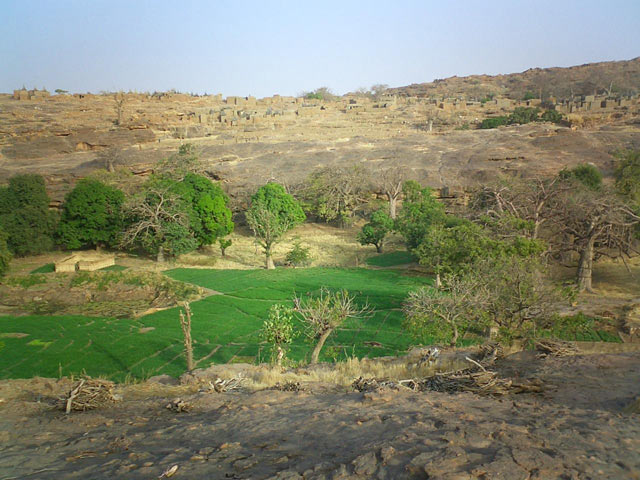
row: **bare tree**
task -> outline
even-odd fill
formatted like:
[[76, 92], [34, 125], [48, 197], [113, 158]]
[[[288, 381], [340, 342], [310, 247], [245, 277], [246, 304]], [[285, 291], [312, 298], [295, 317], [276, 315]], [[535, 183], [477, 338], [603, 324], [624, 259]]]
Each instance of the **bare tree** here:
[[110, 173], [115, 173], [116, 167], [124, 165], [124, 156], [123, 151], [120, 147], [113, 146], [99, 152], [98, 151], [97, 159], [104, 167], [105, 170]]
[[397, 166], [395, 167], [387, 168], [380, 173], [379, 181], [378, 183], [384, 194], [386, 195], [389, 202], [389, 215], [392, 219], [396, 219], [397, 201], [402, 193], [402, 188], [406, 177], [406, 173], [404, 168]]
[[443, 323], [453, 330], [450, 342], [451, 346], [455, 346], [459, 337], [459, 330], [470, 323], [474, 317], [473, 311], [480, 295], [480, 283], [478, 277], [472, 275], [462, 276], [453, 274], [445, 277], [446, 287], [441, 294], [424, 287], [416, 291], [410, 292], [403, 305], [403, 310], [405, 314], [407, 327], [416, 337], [420, 337], [426, 326], [431, 323]]
[[575, 189], [566, 191], [561, 200], [556, 203], [557, 214], [554, 218], [555, 232], [560, 235], [571, 237], [571, 242], [561, 248], [573, 250], [578, 253], [579, 257], [576, 279], [578, 290], [593, 292], [592, 281], [593, 262], [602, 256], [625, 259], [634, 253], [638, 253], [635, 247], [634, 228], [640, 221], [640, 217], [612, 191], [607, 188], [596, 190], [580, 187], [574, 183]]
[[504, 177], [494, 184], [485, 186], [476, 193], [471, 202], [471, 210], [481, 214], [496, 218], [508, 215], [531, 223], [532, 228], [523, 232], [528, 237], [535, 239], [539, 237], [542, 226], [557, 214], [555, 205], [561, 194], [570, 188], [567, 184], [561, 182], [558, 176], [551, 178], [538, 177], [525, 179]]
[[186, 360], [187, 364], [187, 371], [191, 372], [194, 368], [193, 351], [191, 332], [191, 312], [190, 307], [188, 302], [184, 302], [184, 309], [185, 313], [181, 310], [179, 314], [180, 318], [180, 322], [183, 334], [183, 339], [184, 343]]
[[118, 91], [120, 92], [115, 93], [113, 99], [114, 97], [114, 108], [117, 116], [115, 124], [119, 126], [122, 125], [124, 107], [126, 103], [126, 96], [123, 91]]
[[307, 335], [311, 338], [318, 340], [312, 352], [310, 363], [315, 365], [318, 361], [320, 352], [327, 339], [335, 329], [339, 327], [349, 318], [360, 318], [369, 316], [374, 312], [368, 305], [358, 306], [355, 302], [355, 298], [345, 290], [332, 292], [323, 286], [318, 296], [300, 297], [294, 297], [295, 311], [299, 313], [307, 327]]
[[123, 231], [120, 243], [120, 247], [129, 247], [139, 242], [149, 246], [153, 249], [157, 249], [157, 262], [164, 262], [165, 245], [169, 232], [176, 226], [187, 230], [189, 226], [189, 220], [186, 210], [181, 207], [182, 201], [180, 197], [169, 191], [170, 186], [155, 184], [150, 186], [139, 195], [132, 197], [124, 206], [125, 216], [132, 220], [130, 226]]
[[370, 175], [362, 165], [355, 164], [348, 166], [335, 166], [318, 169], [310, 174], [301, 190], [301, 194], [311, 205], [316, 216], [328, 222], [337, 219], [344, 224], [350, 220], [356, 211], [367, 199], [367, 194], [370, 188]]

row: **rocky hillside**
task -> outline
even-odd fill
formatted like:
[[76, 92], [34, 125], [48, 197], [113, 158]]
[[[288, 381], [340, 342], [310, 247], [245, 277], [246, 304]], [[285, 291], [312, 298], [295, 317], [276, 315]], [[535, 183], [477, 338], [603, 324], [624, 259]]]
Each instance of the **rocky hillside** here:
[[637, 94], [640, 88], [640, 56], [631, 60], [593, 63], [565, 68], [532, 68], [520, 73], [493, 76], [487, 75], [475, 75], [464, 77], [453, 77], [391, 89], [389, 92], [406, 96], [428, 96], [463, 97], [480, 99], [492, 94], [504, 96], [514, 99], [522, 99], [528, 91], [539, 98], [541, 92], [544, 99], [550, 96], [561, 98], [599, 93], [608, 93], [618, 95], [626, 95]]

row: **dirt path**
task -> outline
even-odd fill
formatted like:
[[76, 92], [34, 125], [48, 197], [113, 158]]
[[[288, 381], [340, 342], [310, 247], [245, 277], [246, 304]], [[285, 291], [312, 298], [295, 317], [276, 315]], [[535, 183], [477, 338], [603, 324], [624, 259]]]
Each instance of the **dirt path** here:
[[[640, 392], [640, 353], [600, 354], [562, 358], [536, 359], [531, 352], [510, 356], [500, 367], [502, 374], [522, 378], [533, 376], [543, 379], [547, 387], [543, 396], [523, 395], [495, 399], [467, 394], [422, 393], [386, 391], [362, 394], [324, 385], [310, 385], [312, 392], [286, 392], [267, 390], [250, 393], [187, 393], [183, 387], [136, 385], [122, 389], [124, 400], [111, 409], [66, 415], [51, 409], [47, 400], [69, 386], [65, 383], [40, 379], [0, 382], [0, 453], [0, 479], [44, 479], [101, 478], [155, 479], [173, 465], [178, 465], [175, 479], [258, 479], [262, 478], [301, 479], [427, 478], [432, 479], [543, 479], [560, 478], [637, 479], [640, 471], [640, 415], [620, 413]], [[164, 407], [176, 394], [194, 404], [191, 413], [173, 413]]]

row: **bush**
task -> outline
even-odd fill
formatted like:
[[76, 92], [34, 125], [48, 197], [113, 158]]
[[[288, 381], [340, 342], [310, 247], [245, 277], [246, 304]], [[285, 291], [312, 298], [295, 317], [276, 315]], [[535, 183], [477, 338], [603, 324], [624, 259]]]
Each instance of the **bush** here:
[[542, 121], [554, 123], [559, 123], [563, 120], [563, 115], [559, 112], [555, 110], [546, 110], [541, 115], [539, 120]]
[[596, 191], [601, 189], [603, 176], [598, 168], [590, 164], [582, 164], [568, 170], [564, 169], [558, 173], [561, 179], [568, 180], [573, 179], [581, 183], [590, 189]]
[[508, 121], [509, 124], [525, 124], [537, 121], [540, 111], [538, 108], [530, 107], [516, 107], [513, 113], [509, 116]]
[[287, 264], [296, 267], [306, 267], [310, 265], [312, 260], [310, 253], [310, 248], [303, 246], [299, 240], [296, 240], [292, 248], [286, 255], [285, 259]]
[[491, 129], [499, 127], [497, 126], [507, 125], [509, 122], [509, 117], [505, 116], [499, 116], [497, 117], [493, 117], [487, 118], [482, 121], [479, 126], [480, 129]]
[[272, 345], [272, 361], [280, 366], [286, 355], [285, 345], [291, 344], [296, 335], [293, 328], [293, 310], [280, 304], [275, 304], [270, 307], [267, 321], [265, 320], [260, 332], [260, 338]]

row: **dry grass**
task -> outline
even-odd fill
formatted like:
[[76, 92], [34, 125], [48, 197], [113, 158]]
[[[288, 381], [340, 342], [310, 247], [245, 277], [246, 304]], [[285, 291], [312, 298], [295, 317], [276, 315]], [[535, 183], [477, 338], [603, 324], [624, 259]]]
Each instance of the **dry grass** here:
[[[307, 223], [297, 227], [288, 233], [281, 243], [277, 244], [274, 248], [274, 260], [277, 266], [284, 265], [287, 252], [291, 249], [296, 241], [300, 241], [304, 247], [309, 248], [311, 259], [311, 266], [338, 267], [353, 267], [363, 265], [368, 257], [375, 255], [375, 248], [371, 246], [361, 246], [356, 239], [357, 234], [361, 226], [362, 220], [357, 225], [343, 229], [324, 224], [312, 223]], [[193, 267], [225, 269], [251, 269], [264, 267], [264, 256], [260, 248], [256, 246], [250, 230], [245, 227], [240, 227], [230, 237], [233, 243], [227, 250], [227, 255], [223, 258], [219, 248], [215, 246], [206, 247], [200, 251], [181, 256], [176, 261], [167, 264], [167, 268], [172, 268], [184, 266]], [[388, 250], [401, 248], [401, 239], [393, 235], [387, 245]]]
[[[420, 378], [432, 375], [436, 372], [457, 369], [462, 365], [457, 358], [442, 358], [436, 365], [425, 365], [417, 367], [406, 358], [400, 359], [365, 359], [352, 358], [345, 361], [330, 365], [320, 365], [288, 370], [265, 365], [249, 368], [243, 374], [243, 387], [250, 390], [260, 390], [274, 387], [278, 384], [299, 384], [303, 385], [314, 384], [349, 387], [357, 377], [372, 377], [394, 381], [412, 378]], [[227, 376], [223, 371], [219, 373], [223, 377], [233, 377], [238, 372], [230, 372]]]

